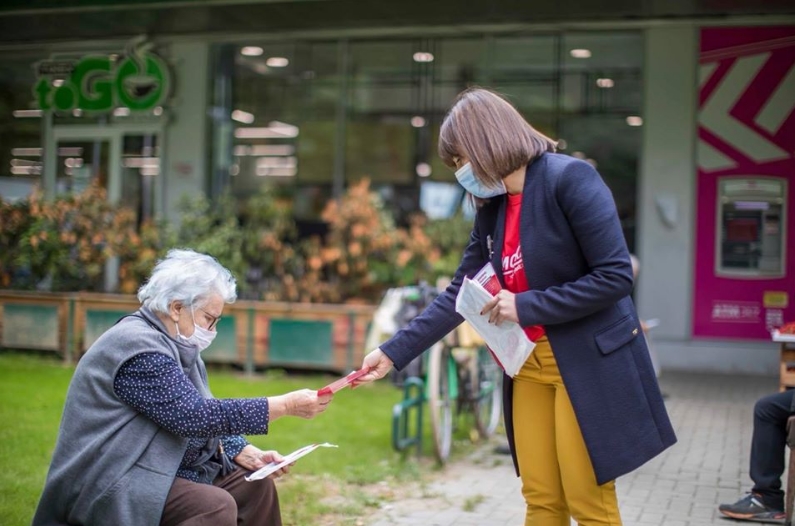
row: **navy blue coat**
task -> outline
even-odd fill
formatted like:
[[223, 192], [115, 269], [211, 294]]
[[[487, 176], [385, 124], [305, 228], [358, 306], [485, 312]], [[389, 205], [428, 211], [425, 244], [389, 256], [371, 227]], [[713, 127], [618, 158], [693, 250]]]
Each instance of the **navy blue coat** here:
[[[630, 294], [633, 282], [631, 264], [612, 195], [593, 166], [565, 155], [545, 153], [528, 165], [524, 184], [520, 225], [521, 246], [524, 268], [531, 290], [516, 295], [517, 312], [522, 326], [543, 324], [570, 398], [589, 453], [599, 485], [634, 470], [677, 441], [663, 401]], [[500, 277], [506, 196], [491, 199], [478, 212], [470, 238], [459, 267], [449, 287], [419, 316], [380, 347], [400, 370], [464, 320], [455, 310], [455, 300], [464, 276], [471, 277], [490, 259]], [[512, 382], [506, 376], [504, 416], [516, 466], [512, 427]]]

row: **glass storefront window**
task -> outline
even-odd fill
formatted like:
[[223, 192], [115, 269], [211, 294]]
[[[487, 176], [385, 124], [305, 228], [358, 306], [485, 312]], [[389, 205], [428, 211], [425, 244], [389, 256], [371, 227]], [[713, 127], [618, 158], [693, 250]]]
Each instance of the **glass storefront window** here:
[[[490, 87], [505, 95], [538, 130], [560, 141], [561, 152], [588, 160], [596, 166], [615, 194], [630, 249], [634, 248], [634, 228], [637, 170], [642, 126], [641, 112], [643, 41], [641, 32], [609, 32], [478, 34], [433, 38], [376, 38], [326, 42], [291, 42], [239, 45], [235, 53], [233, 110], [251, 122], [235, 122], [233, 191], [242, 197], [266, 182], [288, 184], [295, 196], [296, 216], [318, 220], [322, 201], [344, 185], [368, 176], [389, 203], [399, 222], [409, 212], [418, 210], [423, 182], [456, 184], [452, 170], [441, 163], [436, 152], [440, 124], [456, 95], [471, 85]], [[284, 125], [283, 134], [258, 137], [250, 130]], [[272, 57], [283, 57], [285, 63], [274, 69], [266, 64]]]
[[56, 165], [56, 183], [57, 193], [80, 193], [88, 187], [92, 180], [97, 181], [100, 187], [107, 188], [108, 184], [110, 153], [111, 146], [109, 140], [97, 140], [93, 141], [79, 140], [65, 140], [57, 142], [58, 161]]
[[555, 84], [550, 82], [530, 82], [524, 83], [513, 82], [509, 83], [495, 83], [496, 89], [515, 105], [520, 112], [531, 125], [541, 132], [554, 138], [558, 135], [555, 126]]
[[558, 138], [563, 140], [562, 152], [586, 160], [595, 166], [613, 192], [627, 243], [631, 252], [635, 249], [637, 179], [642, 138], [642, 86], [643, 40], [640, 32], [588, 32], [565, 34], [561, 40], [561, 98], [558, 110]]
[[418, 44], [411, 40], [393, 41], [364, 41], [350, 44], [350, 68], [351, 82], [347, 107], [346, 138], [346, 179], [351, 182], [368, 176], [376, 187], [383, 185], [411, 185], [416, 177], [412, 169], [413, 137], [412, 116], [421, 112], [420, 102], [418, 96], [418, 83], [422, 74], [423, 65], [412, 60]]
[[144, 133], [129, 133], [122, 136], [121, 201], [134, 210], [139, 224], [153, 217], [156, 181], [161, 176], [160, 165], [161, 154], [157, 135]]
[[490, 75], [492, 79], [491, 85], [510, 100], [534, 128], [553, 138], [557, 137], [556, 121], [557, 101], [557, 48], [559, 37], [552, 35], [511, 35], [494, 38], [490, 51], [489, 62], [493, 66]]
[[[485, 35], [460, 38], [447, 38], [439, 39], [435, 48], [438, 52], [434, 65], [431, 108], [423, 116], [422, 141], [423, 148], [420, 161], [428, 164], [426, 180], [433, 182], [443, 182], [453, 185], [457, 185], [451, 169], [443, 164], [438, 155], [438, 136], [441, 123], [452, 102], [461, 91], [472, 86], [488, 86], [490, 73], [489, 58], [489, 42]], [[438, 188], [430, 184], [428, 188]]]
[[369, 40], [351, 42], [349, 47], [350, 59], [349, 69], [351, 78], [354, 83], [364, 82], [387, 83], [410, 83], [415, 79], [413, 59], [415, 40]]
[[563, 38], [561, 51], [562, 59], [561, 69], [563, 78], [561, 107], [568, 112], [584, 112], [639, 111], [642, 97], [641, 78], [643, 59], [643, 39], [639, 33], [629, 32], [568, 34]]
[[42, 113], [32, 106], [31, 88], [35, 80], [33, 63], [39, 58], [31, 54], [12, 57], [5, 56], [0, 62], [0, 194], [6, 199], [22, 198], [28, 194], [34, 185], [40, 181], [42, 170]]
[[[438, 53], [436, 60], [436, 68], [434, 79], [438, 86], [450, 85], [462, 89], [471, 84], [483, 83], [487, 82], [488, 62], [486, 40], [484, 36], [462, 38], [448, 38], [440, 39], [436, 46]], [[446, 97], [441, 104], [448, 104], [452, 97]]]
[[[230, 75], [228, 103], [222, 106], [223, 120], [212, 114], [217, 130], [222, 122], [227, 127], [213, 139], [214, 170], [221, 170], [220, 184], [227, 185], [239, 198], [249, 195], [263, 184], [279, 184], [294, 194], [296, 217], [317, 221], [326, 198], [357, 179], [370, 177], [374, 188], [391, 197], [397, 217], [419, 208], [420, 189], [425, 181], [455, 184], [452, 170], [442, 165], [436, 153], [439, 126], [455, 95], [470, 85], [490, 87], [506, 95], [537, 129], [561, 141], [561, 152], [592, 161], [614, 191], [631, 249], [634, 243], [634, 215], [637, 162], [640, 149], [643, 41], [641, 32], [475, 33], [444, 37], [379, 38], [315, 41], [249, 42], [215, 46], [232, 51], [223, 56]], [[36, 78], [32, 64], [54, 56], [45, 51], [34, 56], [16, 56], [0, 62], [0, 178], [33, 181], [41, 179], [42, 118], [33, 112], [31, 88]], [[106, 113], [75, 112], [55, 114], [52, 125], [91, 124], [97, 127], [156, 123], [165, 119], [162, 107], [145, 115], [118, 110]], [[139, 210], [152, 198], [143, 178], [135, 181]], [[100, 52], [123, 57], [124, 42]], [[58, 162], [58, 170], [65, 175], [65, 159]], [[216, 163], [223, 149], [225, 161]], [[71, 53], [76, 58], [90, 52]]]
[[340, 84], [337, 58], [339, 54], [337, 42], [321, 43], [249, 44], [236, 48], [234, 55], [233, 98], [231, 117], [233, 124], [233, 164], [231, 170], [231, 188], [234, 195], [241, 197], [249, 195], [266, 182], [290, 186], [297, 192], [296, 211], [298, 215], [317, 217], [323, 205], [312, 195], [327, 194], [333, 180], [336, 115], [340, 94]]
[[500, 36], [494, 38], [489, 60], [493, 78], [497, 83], [516, 81], [523, 82], [545, 80], [554, 80], [556, 69], [556, 44], [559, 37], [553, 35], [517, 36]]
[[[168, 114], [167, 104], [170, 93], [168, 47], [162, 48], [149, 41], [133, 39], [126, 42], [97, 45], [85, 43], [4, 56], [0, 62], [0, 195], [5, 199], [23, 199], [36, 184], [49, 196], [83, 191], [93, 180], [107, 190], [109, 200], [131, 205], [135, 210], [139, 221], [153, 216], [158, 185], [159, 165], [156, 143]], [[147, 152], [145, 165], [127, 166], [128, 158]], [[129, 67], [145, 59], [152, 68], [142, 75]], [[138, 153], [132, 153], [133, 143], [138, 144]]]

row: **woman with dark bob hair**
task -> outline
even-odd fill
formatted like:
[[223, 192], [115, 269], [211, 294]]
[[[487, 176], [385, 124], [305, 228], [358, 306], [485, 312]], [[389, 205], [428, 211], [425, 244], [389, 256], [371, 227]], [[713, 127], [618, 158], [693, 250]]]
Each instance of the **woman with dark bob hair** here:
[[474, 87], [460, 94], [441, 125], [438, 154], [455, 171], [456, 178], [478, 204], [475, 223], [455, 277], [445, 291], [409, 325], [364, 358], [364, 365], [373, 368], [361, 381], [368, 382], [385, 376], [393, 365], [399, 370], [464, 321], [454, 307], [464, 277], [473, 277], [487, 262], [493, 265], [503, 288], [482, 310], [491, 323], [517, 322], [536, 347], [515, 377], [505, 377], [504, 394], [506, 429], [517, 475], [521, 477], [526, 507], [526, 526], [568, 526], [572, 517], [581, 525], [621, 525], [614, 480], [635, 469], [676, 442], [630, 294], [633, 282], [631, 264], [612, 194], [594, 168], [586, 162], [555, 153], [555, 142], [534, 129], [507, 100], [491, 91]]
[[[158, 263], [148, 281], [139, 290], [140, 309], [122, 319], [97, 339], [78, 363], [69, 387], [56, 446], [42, 495], [33, 522], [34, 526], [64, 525], [191, 526], [282, 525], [279, 504], [274, 482], [269, 478], [248, 482], [242, 477], [268, 463], [284, 459], [275, 451], [263, 451], [246, 441], [240, 434], [266, 434], [271, 421], [287, 415], [311, 418], [324, 411], [332, 395], [319, 397], [315, 390], [304, 389], [277, 396], [241, 399], [215, 399], [210, 392], [205, 367], [200, 355], [213, 341], [224, 306], [236, 300], [236, 283], [230, 272], [212, 257], [189, 250], [172, 250]], [[287, 471], [285, 467], [270, 477], [275, 479]]]

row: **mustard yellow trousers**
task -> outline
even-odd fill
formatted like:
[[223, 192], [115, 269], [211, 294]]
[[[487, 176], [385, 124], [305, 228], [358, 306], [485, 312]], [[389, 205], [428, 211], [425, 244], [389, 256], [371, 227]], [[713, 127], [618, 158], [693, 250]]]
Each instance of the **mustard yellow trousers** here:
[[522, 484], [522, 492], [527, 504], [525, 526], [569, 526], [572, 517], [582, 526], [621, 526], [614, 480], [599, 486], [577, 421], [548, 340], [544, 337], [537, 341], [535, 349], [513, 381], [513, 419], [515, 443]]

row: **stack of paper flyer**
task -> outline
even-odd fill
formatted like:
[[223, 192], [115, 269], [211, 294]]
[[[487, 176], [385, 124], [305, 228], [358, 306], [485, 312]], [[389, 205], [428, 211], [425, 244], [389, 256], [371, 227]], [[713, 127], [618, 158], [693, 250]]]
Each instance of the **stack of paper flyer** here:
[[519, 371], [536, 345], [529, 340], [521, 326], [514, 322], [505, 321], [498, 325], [489, 323], [489, 314], [482, 315], [481, 311], [486, 304], [501, 288], [493, 268], [490, 263], [471, 279], [465, 278], [456, 300], [456, 311], [464, 317], [475, 329], [485, 341], [496, 361], [510, 377], [515, 376]]
[[301, 448], [285, 456], [282, 462], [272, 462], [264, 466], [250, 475], [245, 477], [245, 481], [251, 481], [263, 479], [285, 466], [289, 465], [320, 447], [338, 447], [337, 445], [326, 443], [322, 443], [318, 444], [312, 444]]

